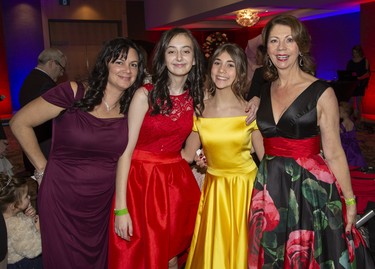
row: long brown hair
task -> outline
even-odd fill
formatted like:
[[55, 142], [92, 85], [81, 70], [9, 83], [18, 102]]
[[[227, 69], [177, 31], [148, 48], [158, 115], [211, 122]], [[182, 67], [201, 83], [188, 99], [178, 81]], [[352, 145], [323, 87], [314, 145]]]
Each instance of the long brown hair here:
[[[246, 92], [248, 88], [247, 73], [247, 60], [246, 55], [241, 47], [236, 44], [232, 43], [225, 43], [217, 48], [212, 56], [209, 61], [208, 66], [209, 73], [210, 73], [214, 62], [218, 56], [222, 54], [223, 52], [227, 52], [235, 63], [236, 73], [236, 77], [231, 87], [233, 92], [238, 98], [243, 99]], [[208, 77], [208, 91], [212, 96], [215, 95], [216, 90], [216, 86], [210, 75]]]
[[[295, 41], [296, 42], [300, 52], [301, 53], [298, 59], [300, 63], [299, 66], [301, 70], [312, 75], [315, 75], [315, 64], [313, 59], [310, 53], [311, 42], [311, 38], [304, 24], [300, 22], [297, 18], [291, 15], [278, 15], [269, 21], [266, 25], [262, 32], [263, 44], [267, 47], [269, 36], [271, 31], [275, 25], [283, 25], [291, 27], [292, 36]], [[264, 77], [266, 80], [273, 81], [278, 78], [278, 73], [276, 67], [272, 64], [268, 55], [264, 58]]]

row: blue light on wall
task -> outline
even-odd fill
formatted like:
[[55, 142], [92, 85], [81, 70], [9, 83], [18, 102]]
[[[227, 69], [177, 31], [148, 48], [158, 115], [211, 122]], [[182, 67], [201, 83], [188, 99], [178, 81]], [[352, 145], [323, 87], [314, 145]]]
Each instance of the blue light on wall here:
[[305, 21], [304, 23], [308, 29], [312, 39], [311, 53], [315, 60], [317, 67], [317, 77], [326, 80], [337, 80], [337, 70], [346, 69], [346, 64], [351, 58], [352, 47], [355, 45], [360, 43], [360, 12], [346, 12], [340, 15]]
[[17, 111], [20, 107], [18, 99], [19, 91], [24, 79], [31, 70], [36, 66], [39, 53], [44, 49], [44, 45], [42, 25], [41, 7], [40, 0], [30, 0], [26, 1], [22, 0], [14, 0], [10, 1], [2, 1], [3, 20], [6, 54], [8, 68], [10, 88], [11, 94], [13, 111]]

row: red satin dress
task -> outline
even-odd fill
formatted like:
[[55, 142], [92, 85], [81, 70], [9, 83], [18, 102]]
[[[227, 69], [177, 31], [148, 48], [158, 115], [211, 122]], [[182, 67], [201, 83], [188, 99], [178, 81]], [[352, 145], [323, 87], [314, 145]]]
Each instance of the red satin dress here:
[[[133, 235], [130, 242], [122, 239], [115, 234], [114, 227], [114, 215], [111, 213], [109, 233], [109, 268], [114, 269], [118, 268], [125, 269], [153, 269], [168, 268], [168, 260], [182, 253], [188, 249], [192, 237], [200, 195], [200, 191], [189, 165], [181, 156], [180, 151], [185, 140], [192, 130], [194, 113], [192, 100], [187, 91], [177, 96], [172, 96], [173, 108], [171, 113], [167, 115], [151, 115], [149, 110], [145, 116], [133, 156], [129, 174], [127, 192], [127, 204], [133, 227]], [[151, 91], [153, 86], [146, 83], [145, 88]]]

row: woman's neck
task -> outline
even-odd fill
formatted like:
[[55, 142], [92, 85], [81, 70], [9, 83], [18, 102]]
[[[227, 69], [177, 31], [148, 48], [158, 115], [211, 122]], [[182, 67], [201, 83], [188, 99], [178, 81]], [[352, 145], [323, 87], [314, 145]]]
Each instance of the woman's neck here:
[[184, 91], [184, 87], [186, 82], [187, 76], [183, 76], [185, 77], [170, 77], [169, 85], [168, 88], [171, 95], [179, 95], [183, 93]]

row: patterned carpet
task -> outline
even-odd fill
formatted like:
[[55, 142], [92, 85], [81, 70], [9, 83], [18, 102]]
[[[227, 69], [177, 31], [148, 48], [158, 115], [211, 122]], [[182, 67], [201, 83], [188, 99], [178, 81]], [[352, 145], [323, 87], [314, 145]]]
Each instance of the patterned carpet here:
[[370, 134], [366, 131], [362, 130], [364, 131], [358, 131], [357, 133], [357, 137], [363, 154], [369, 167], [375, 167], [375, 134]]

